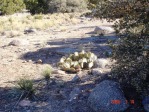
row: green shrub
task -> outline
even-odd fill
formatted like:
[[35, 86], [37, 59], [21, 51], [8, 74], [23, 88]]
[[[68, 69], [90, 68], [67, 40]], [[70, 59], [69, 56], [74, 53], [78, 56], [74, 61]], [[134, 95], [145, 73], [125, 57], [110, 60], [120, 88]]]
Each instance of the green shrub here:
[[20, 90], [23, 91], [23, 96], [28, 97], [30, 97], [34, 94], [35, 90], [33, 86], [33, 81], [28, 79], [23, 78], [19, 80], [17, 84], [18, 84]]
[[101, 3], [101, 0], [87, 0], [88, 2], [88, 7], [89, 9], [93, 9], [97, 7], [97, 4], [98, 6], [100, 1]]
[[53, 12], [51, 13], [56, 12], [68, 12], [68, 13], [72, 12], [76, 12], [83, 11], [87, 9], [87, 2], [86, 2], [83, 0], [49, 0], [48, 2], [49, 8], [49, 12]]
[[102, 18], [106, 18], [110, 20], [114, 20], [119, 19], [119, 20], [120, 21], [115, 23], [115, 29], [118, 31], [121, 38], [118, 42], [118, 44], [113, 45], [113, 59], [117, 60], [116, 64], [115, 65], [112, 70], [113, 72], [112, 74], [113, 78], [117, 78], [121, 83], [125, 83], [131, 84], [134, 88], [135, 86], [136, 90], [142, 94], [144, 94], [148, 92], [149, 84], [149, 8], [148, 10], [149, 5], [147, 0], [121, 0], [117, 1], [115, 0], [109, 1], [103, 0], [102, 4], [97, 8], [97, 10], [96, 15], [101, 17]]
[[25, 9], [25, 6], [23, 0], [0, 0], [0, 10], [2, 14], [12, 14], [16, 12], [21, 11], [24, 7]]
[[51, 80], [50, 80], [52, 72], [53, 72], [53, 70], [51, 66], [48, 66], [43, 70], [42, 75], [43, 75], [46, 82], [46, 87], [49, 88], [49, 84]]
[[24, 2], [26, 6], [26, 7], [32, 14], [41, 13], [47, 13], [48, 9], [47, 1], [45, 0], [24, 0]]
[[43, 75], [46, 81], [49, 81], [52, 73], [52, 67], [50, 66], [51, 67], [46, 67], [43, 71], [42, 75]]

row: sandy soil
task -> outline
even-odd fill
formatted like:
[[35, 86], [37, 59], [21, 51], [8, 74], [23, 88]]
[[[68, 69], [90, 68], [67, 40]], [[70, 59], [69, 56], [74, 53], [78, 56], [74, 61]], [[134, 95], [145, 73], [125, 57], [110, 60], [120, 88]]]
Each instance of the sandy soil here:
[[[102, 76], [106, 76], [110, 70], [108, 69], [97, 68], [102, 73], [99, 75], [94, 75], [89, 71], [85, 71], [81, 72], [82, 77], [81, 81], [75, 82], [71, 81], [77, 74], [70, 74], [60, 71], [51, 75], [52, 81], [50, 84], [49, 89], [46, 88], [46, 83], [41, 74], [43, 70], [46, 66], [51, 65], [53, 69], [57, 70], [57, 64], [62, 56], [66, 56], [71, 53], [78, 51], [82, 48], [86, 51], [90, 51], [96, 54], [100, 58], [105, 58], [104, 52], [111, 51], [107, 44], [108, 39], [112, 40], [116, 38], [113, 34], [109, 34], [102, 36], [97, 35], [93, 32], [96, 26], [105, 26], [111, 27], [114, 23], [109, 23], [105, 21], [101, 21], [100, 19], [87, 18], [83, 17], [78, 17], [71, 21], [67, 21], [67, 19], [62, 23], [43, 30], [38, 29], [34, 32], [11, 38], [9, 38], [5, 35], [0, 35], [0, 106], [0, 112], [95, 112], [87, 105], [87, 99], [92, 89], [102, 80]], [[18, 80], [24, 77], [26, 77], [34, 81], [36, 87], [36, 91], [35, 98], [31, 99], [20, 99], [21, 93], [15, 88]], [[125, 112], [143, 112], [145, 111], [140, 109], [135, 105], [131, 107]], [[24, 44], [15, 46], [8, 44], [14, 40], [18, 40]], [[75, 94], [78, 96], [75, 99], [71, 100]], [[39, 59], [42, 60], [42, 63], [37, 63]], [[127, 92], [131, 92], [128, 89]], [[62, 13], [63, 18], [65, 18]], [[25, 104], [27, 106], [22, 106]], [[130, 94], [132, 95], [132, 91]]]
[[[95, 47], [94, 43], [90, 43], [90, 39], [95, 35], [90, 32], [93, 32], [96, 26], [107, 25], [112, 25], [112, 23], [108, 23], [105, 21], [103, 21], [95, 19], [95, 20], [89, 18], [85, 18], [81, 17], [83, 18], [77, 18], [78, 22], [79, 23], [73, 24], [63, 24], [59, 26], [54, 27], [54, 26], [46, 30], [42, 31], [38, 31], [35, 33], [26, 34], [22, 36], [10, 38], [8, 38], [4, 36], [0, 36], [0, 86], [2, 87], [6, 87], [13, 86], [13, 82], [17, 80], [22, 77], [28, 77], [35, 80], [39, 78], [41, 78], [41, 74], [42, 70], [46, 65], [46, 64], [50, 64], [54, 67], [56, 67], [56, 64], [62, 56], [64, 54], [59, 54], [59, 52], [55, 52], [59, 49], [62, 49], [72, 47], [78, 49], [76, 48], [80, 45], [86, 46], [84, 45], [91, 47], [91, 46]], [[9, 46], [9, 43], [13, 40], [25, 40], [29, 41], [29, 45], [11, 46]], [[44, 64], [37, 64], [36, 61], [40, 59], [42, 59], [43, 63]], [[103, 53], [102, 47], [101, 47], [97, 49], [101, 49], [98, 55]], [[94, 52], [94, 47], [90, 50]], [[101, 40], [105, 41], [102, 37]]]
[[[91, 76], [87, 79], [84, 78], [85, 82], [81, 82], [73, 83], [71, 81], [76, 74], [65, 74], [67, 73], [54, 74], [51, 76], [55, 79], [55, 83], [51, 85], [49, 90], [43, 88], [45, 83], [44, 81], [38, 86], [40, 86], [37, 90], [37, 95], [39, 100], [31, 100], [29, 106], [19, 106], [17, 103], [20, 96], [14, 89], [16, 83], [20, 78], [25, 77], [32, 79], [35, 83], [43, 79], [43, 76], [41, 75], [42, 71], [46, 66], [50, 64], [54, 69], [57, 69], [56, 63], [59, 62], [61, 57], [78, 50], [82, 47], [87, 51], [90, 51], [96, 54], [100, 58], [104, 58], [104, 51], [110, 51], [110, 49], [106, 44], [108, 40], [116, 37], [112, 34], [103, 36], [99, 36], [93, 33], [96, 26], [110, 26], [114, 23], [108, 23], [99, 19], [94, 19], [82, 17], [76, 18], [77, 22], [73, 23], [70, 22], [56, 26], [51, 27], [45, 30], [37, 30], [37, 32], [29, 33], [18, 37], [8, 38], [5, 36], [0, 36], [0, 93], [1, 91], [0, 100], [0, 112], [9, 112], [13, 110], [15, 112], [94, 112], [87, 105], [87, 98], [89, 94], [91, 89], [95, 87], [96, 83], [98, 83], [98, 77], [93, 77]], [[81, 94], [78, 97], [78, 99], [71, 102], [69, 101], [71, 96], [72, 92], [75, 88], [79, 88], [81, 90]], [[30, 44], [24, 45], [12, 46], [8, 44], [13, 40], [26, 41]], [[39, 59], [43, 60], [41, 64], [37, 63]]]

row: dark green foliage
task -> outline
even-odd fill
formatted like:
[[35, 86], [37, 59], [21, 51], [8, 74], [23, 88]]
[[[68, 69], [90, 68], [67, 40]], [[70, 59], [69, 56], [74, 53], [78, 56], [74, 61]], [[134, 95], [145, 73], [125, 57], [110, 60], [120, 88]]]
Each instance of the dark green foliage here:
[[91, 9], [96, 8], [96, 7], [99, 3], [100, 2], [103, 0], [87, 0], [88, 2], [88, 8]]
[[0, 10], [2, 14], [12, 14], [16, 12], [20, 11], [24, 8], [25, 8], [24, 2], [21, 0], [0, 0]]
[[47, 0], [24, 0], [24, 4], [25, 2], [26, 7], [32, 14], [41, 13], [47, 13], [48, 9]]
[[120, 82], [125, 83], [131, 84], [133, 86], [140, 92], [143, 94], [146, 93], [149, 89], [149, 5], [148, 0], [122, 0], [116, 1], [118, 0], [109, 1], [103, 0], [99, 6], [98, 7], [96, 14], [96, 16], [100, 16], [102, 18], [107, 18], [110, 20], [114, 20], [119, 19], [119, 22], [116, 22], [115, 27], [115, 28], [119, 34], [120, 35], [122, 34], [123, 36], [119, 36], [122, 38], [117, 42], [120, 44], [114, 45], [113, 46], [113, 59], [116, 59], [117, 61], [116, 65], [113, 68], [113, 77], [118, 79]]
[[83, 0], [49, 0], [48, 2], [49, 8], [49, 12], [53, 12], [51, 13], [56, 12], [69, 12], [67, 13], [72, 12], [76, 12], [83, 11], [87, 9], [87, 3]]

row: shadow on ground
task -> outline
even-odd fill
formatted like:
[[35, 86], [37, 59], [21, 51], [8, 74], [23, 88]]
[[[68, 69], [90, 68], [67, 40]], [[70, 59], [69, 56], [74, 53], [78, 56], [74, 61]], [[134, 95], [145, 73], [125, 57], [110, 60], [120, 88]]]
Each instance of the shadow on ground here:
[[[103, 80], [107, 79], [107, 76], [102, 79], [98, 77], [93, 77], [88, 80], [88, 81], [84, 82], [78, 81], [79, 82], [64, 81], [60, 78], [53, 78], [49, 86], [46, 86], [46, 83], [44, 79], [34, 80], [33, 81], [35, 85], [36, 89], [36, 93], [34, 98], [32, 99], [31, 100], [31, 105], [22, 107], [18, 105], [18, 102], [21, 95], [21, 92], [17, 90], [17, 89], [13, 87], [7, 88], [0, 88], [0, 112], [13, 112], [26, 112], [67, 112], [66, 109], [69, 112], [95, 112], [88, 106], [87, 101], [88, 97], [92, 89]], [[43, 64], [50, 64], [56, 67], [56, 63], [60, 60], [61, 57], [80, 50], [80, 47], [84, 46], [83, 47], [86, 51], [90, 51], [94, 53], [99, 57], [97, 58], [103, 58], [105, 57], [104, 52], [107, 51], [111, 51], [111, 50], [107, 44], [106, 44], [108, 40], [113, 40], [118, 38], [114, 36], [91, 36], [93, 37], [80, 38], [58, 39], [57, 39], [47, 42], [47, 45], [50, 45], [50, 47], [41, 48], [36, 51], [32, 52], [32, 51], [22, 55], [20, 58], [23, 60], [31, 60], [36, 62], [40, 58], [43, 62]], [[81, 94], [78, 95], [75, 100], [70, 101], [70, 95], [74, 88], [78, 88], [81, 90]], [[133, 111], [129, 109], [125, 112], [140, 112], [138, 111]], [[16, 83], [18, 82], [14, 82], [12, 83]]]
[[[95, 85], [96, 81], [92, 83], [84, 84], [83, 85], [80, 81], [76, 82], [66, 82], [60, 79], [52, 78], [50, 83], [48, 87], [46, 84], [46, 81], [43, 79], [33, 80], [36, 89], [35, 94], [31, 99], [30, 98], [31, 104], [27, 106], [23, 106], [23, 107], [19, 105], [19, 101], [23, 100], [24, 99], [19, 100], [21, 96], [22, 92], [17, 89], [13, 87], [14, 88], [0, 88], [0, 112], [28, 112], [26, 111], [35, 112], [41, 111], [44, 112], [65, 112], [67, 109], [71, 111], [72, 112], [95, 112], [88, 106], [87, 101], [87, 99], [91, 90], [95, 87]], [[71, 99], [70, 95], [74, 88], [78, 88], [80, 89], [80, 93], [79, 94], [76, 98], [71, 101], [68, 101]], [[18, 82], [14, 82], [12, 83], [16, 83]]]
[[47, 45], [50, 45], [50, 47], [41, 48], [34, 52], [31, 51], [27, 53], [22, 55], [20, 58], [24, 60], [31, 60], [36, 62], [39, 58], [40, 59], [43, 61], [44, 65], [45, 63], [50, 64], [54, 66], [56, 66], [55, 63], [57, 63], [63, 55], [64, 56], [65, 56], [76, 51], [80, 51], [82, 48], [82, 46], [85, 51], [90, 51], [96, 54], [99, 58], [103, 58], [104, 56], [104, 52], [108, 51], [112, 51], [111, 50], [107, 44], [106, 44], [108, 40], [113, 40], [117, 38], [114, 36], [92, 36], [94, 37], [78, 38], [61, 39], [57, 39], [47, 42]]
[[[48, 87], [46, 84], [46, 81], [43, 79], [33, 80], [33, 82], [35, 86], [36, 89], [35, 94], [30, 100], [30, 104], [27, 106], [20, 106], [18, 102], [24, 99], [19, 100], [22, 93], [15, 88], [0, 88], [0, 112], [45, 112], [66, 112], [66, 110], [69, 110], [71, 112], [94, 112], [89, 106], [87, 102], [88, 97], [93, 88], [102, 81], [108, 78], [106, 78], [106, 77], [101, 80], [99, 77], [95, 77], [93, 81], [91, 78], [92, 82], [87, 81], [84, 83], [83, 83], [80, 81], [75, 82], [67, 81], [67, 82], [62, 80], [61, 78], [52, 78], [50, 83]], [[144, 112], [143, 110], [139, 111], [135, 106], [132, 110], [132, 108], [133, 107], [129, 108], [124, 112]], [[74, 99], [70, 101], [71, 97], [73, 96], [72, 91], [77, 88], [79, 88], [80, 92], [76, 92], [76, 94], [78, 94]], [[131, 95], [130, 96], [133, 94], [132, 91], [128, 90]], [[132, 96], [135, 97], [137, 96]]]

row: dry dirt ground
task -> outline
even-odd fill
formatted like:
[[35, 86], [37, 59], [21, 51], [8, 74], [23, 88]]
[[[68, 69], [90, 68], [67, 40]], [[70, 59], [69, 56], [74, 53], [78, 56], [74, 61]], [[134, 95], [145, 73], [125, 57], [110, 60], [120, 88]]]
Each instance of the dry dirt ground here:
[[[91, 33], [93, 32], [96, 26], [107, 25], [111, 25], [111, 23], [108, 23], [104, 21], [99, 20], [95, 20], [88, 18], [78, 18], [78, 23], [74, 24], [62, 24], [58, 26], [54, 27], [54, 26], [46, 30], [42, 31], [37, 30], [37, 32], [26, 34], [22, 36], [10, 38], [8, 38], [5, 36], [0, 36], [0, 80], [0, 86], [3, 87], [8, 87], [13, 85], [13, 81], [15, 81], [23, 76], [28, 77], [35, 80], [42, 77], [41, 76], [42, 69], [46, 64], [50, 64], [54, 67], [56, 67], [56, 64], [62, 56], [70, 52], [71, 53], [76, 50], [79, 49], [79, 46], [84, 46], [85, 50], [89, 50], [96, 53], [97, 54], [99, 58], [105, 51], [106, 47], [105, 42], [106, 42], [108, 38], [95, 36], [95, 35]], [[30, 43], [26, 45], [13, 46], [8, 44], [13, 40], [27, 41]], [[40, 58], [43, 62], [43, 64], [36, 64], [36, 63]], [[73, 49], [68, 49], [71, 48]]]
[[[60, 60], [61, 57], [67, 55], [76, 51], [80, 50], [80, 46], [87, 51], [90, 51], [96, 54], [100, 58], [104, 58], [104, 52], [110, 50], [106, 43], [110, 39], [116, 38], [112, 35], [99, 36], [93, 33], [96, 26], [110, 26], [114, 23], [108, 23], [99, 19], [95, 19], [82, 17], [78, 17], [76, 24], [71, 24], [70, 22], [56, 26], [51, 27], [45, 30], [37, 30], [36, 32], [25, 34], [23, 36], [8, 38], [5, 36], [0, 36], [0, 106], [0, 112], [12, 112], [10, 111], [17, 112], [92, 112], [94, 111], [88, 107], [87, 102], [87, 98], [89, 94], [91, 89], [94, 88], [97, 83], [99, 83], [98, 76], [94, 77], [91, 76], [87, 79], [73, 83], [72, 78], [77, 74], [68, 74], [63, 72], [59, 73], [56, 73], [51, 76], [53, 80], [48, 90], [45, 86], [45, 82], [42, 75], [41, 76], [42, 71], [46, 66], [50, 64], [54, 69], [57, 69], [56, 63]], [[23, 77], [27, 77], [34, 81], [37, 88], [35, 98], [31, 100], [26, 99], [26, 106], [20, 104], [19, 98], [21, 94], [15, 89], [17, 81]], [[26, 41], [30, 44], [14, 46], [8, 44], [13, 40]], [[43, 60], [41, 64], [37, 63], [39, 59]], [[83, 74], [89, 74], [88, 71], [84, 71]], [[101, 69], [104, 74], [107, 70]], [[76, 99], [73, 95], [77, 94]], [[70, 99], [74, 98], [73, 100]]]

